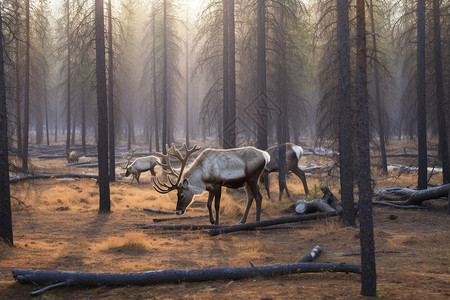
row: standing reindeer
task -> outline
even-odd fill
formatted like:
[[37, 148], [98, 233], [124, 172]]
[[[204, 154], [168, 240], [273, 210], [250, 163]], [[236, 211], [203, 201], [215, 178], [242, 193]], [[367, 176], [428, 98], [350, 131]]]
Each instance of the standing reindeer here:
[[[266, 150], [269, 154], [271, 158], [270, 162], [267, 165], [261, 177], [261, 180], [264, 184], [268, 194], [268, 198], [270, 199], [269, 182], [269, 178], [268, 174], [274, 172], [278, 172], [281, 158], [280, 157], [280, 151], [283, 151], [285, 147], [286, 168], [285, 166], [286, 174], [291, 171], [302, 180], [305, 193], [308, 194], [309, 192], [304, 171], [298, 167], [298, 162], [300, 158], [303, 153], [303, 149], [299, 146], [292, 143], [286, 143], [271, 147]], [[281, 200], [283, 189], [285, 189], [288, 197], [291, 197], [286, 184], [286, 181], [279, 178], [279, 201]]]
[[130, 165], [130, 162], [137, 148], [137, 146], [131, 150], [131, 154], [128, 158], [123, 154], [123, 158], [127, 159], [127, 164], [124, 168], [122, 165], [122, 169], [126, 169], [125, 177], [128, 177], [130, 175], [134, 175], [130, 183], [132, 183], [135, 178], [139, 184], [140, 182], [139, 180], [141, 172], [150, 171], [152, 176], [156, 176], [154, 168], [155, 168], [159, 159], [154, 156], [149, 156], [138, 158], [132, 163]]
[[[171, 149], [166, 144], [167, 154], [165, 155], [159, 153], [154, 154], [163, 159], [166, 163], [158, 162], [166, 173], [177, 178], [175, 182], [169, 177], [169, 184], [160, 182], [159, 178], [153, 178], [153, 186], [156, 191], [164, 194], [177, 189], [178, 195], [176, 210], [177, 214], [183, 214], [188, 206], [192, 203], [194, 195], [199, 194], [206, 190], [209, 192], [207, 205], [211, 224], [219, 224], [219, 216], [221, 192], [222, 185], [233, 189], [244, 187], [246, 191], [248, 200], [245, 212], [239, 223], [245, 223], [254, 197], [256, 204], [256, 220], [260, 220], [262, 197], [259, 191], [258, 180], [268, 162], [270, 161], [270, 157], [268, 153], [257, 149], [253, 147], [243, 147], [239, 148], [222, 150], [212, 149], [206, 149], [199, 155], [183, 175], [183, 173], [188, 157], [194, 152], [201, 149], [195, 145], [191, 150], [187, 148], [186, 143], [182, 146], [185, 152], [184, 158], [179, 150], [172, 144]], [[179, 173], [172, 168], [170, 161], [170, 157], [175, 157], [181, 161], [181, 168]], [[213, 198], [216, 215], [215, 220], [212, 211], [212, 204]]]

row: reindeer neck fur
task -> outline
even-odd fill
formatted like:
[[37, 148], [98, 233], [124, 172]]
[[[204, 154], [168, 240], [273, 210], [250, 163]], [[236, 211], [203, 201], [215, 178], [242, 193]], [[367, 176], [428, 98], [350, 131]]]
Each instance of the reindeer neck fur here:
[[194, 162], [186, 171], [183, 175], [182, 178], [181, 183], [185, 179], [189, 179], [189, 187], [194, 194], [200, 194], [207, 189], [206, 184], [203, 182], [202, 177], [202, 168], [198, 166], [200, 165], [199, 161], [203, 161], [197, 158]]

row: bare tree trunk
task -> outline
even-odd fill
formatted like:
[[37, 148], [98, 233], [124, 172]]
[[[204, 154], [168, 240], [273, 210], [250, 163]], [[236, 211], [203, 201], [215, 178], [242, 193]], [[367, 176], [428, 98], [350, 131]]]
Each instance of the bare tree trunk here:
[[425, 0], [418, 0], [417, 5], [417, 84], [417, 113], [418, 135], [418, 150], [419, 154], [418, 163], [418, 189], [427, 189], [427, 153], [426, 110], [426, 75], [425, 38]]
[[370, 177], [370, 145], [369, 118], [367, 88], [367, 66], [366, 62], [367, 56], [365, 22], [365, 0], [356, 0], [357, 24], [357, 36], [356, 41], [357, 49], [357, 72], [356, 76], [357, 80], [358, 122], [358, 164], [359, 172], [358, 177], [359, 199], [360, 225], [360, 237], [362, 276], [361, 294], [365, 296], [376, 296], [376, 269], [374, 247], [374, 242], [372, 212], [372, 193]]
[[105, 49], [104, 24], [104, 19], [103, 0], [95, 0], [95, 25], [96, 47], [96, 64], [97, 86], [98, 127], [98, 151], [99, 173], [99, 178], [98, 182], [100, 198], [99, 213], [106, 213], [110, 212], [110, 194], [109, 183], [108, 160], [108, 118], [107, 103], [106, 80]]
[[48, 112], [48, 105], [47, 86], [47, 76], [46, 69], [44, 69], [44, 79], [43, 77], [44, 83], [44, 104], [45, 114], [46, 132], [46, 139], [47, 145], [50, 145], [49, 138], [49, 131]]
[[24, 171], [28, 171], [28, 163], [29, 125], [30, 96], [30, 5], [29, 0], [25, 0], [26, 12], [26, 40], [25, 69], [25, 80], [24, 103], [24, 121], [23, 125], [22, 162], [22, 167]]
[[434, 41], [434, 53], [435, 71], [436, 93], [436, 112], [438, 124], [439, 146], [439, 155], [442, 162], [443, 172], [443, 184], [450, 183], [450, 164], [448, 144], [446, 118], [444, 100], [443, 76], [442, 63], [441, 37], [440, 14], [440, 4], [439, 0], [433, 0]]
[[11, 208], [9, 178], [8, 145], [8, 131], [7, 133], [8, 125], [7, 116], [6, 93], [6, 89], [4, 67], [4, 60], [3, 55], [5, 51], [3, 46], [2, 15], [2, 4], [0, 4], [0, 242], [3, 241], [12, 246], [13, 242], [12, 217]]
[[378, 53], [376, 33], [374, 17], [374, 9], [373, 2], [374, 1], [370, 0], [370, 5], [369, 7], [371, 24], [372, 38], [374, 55], [373, 53], [374, 61], [375, 83], [375, 93], [377, 112], [378, 133], [379, 137], [380, 144], [381, 160], [381, 165], [383, 174], [387, 175], [387, 164], [386, 151], [385, 132], [384, 123], [382, 115], [382, 106], [380, 92], [380, 78], [378, 64]]
[[108, 69], [108, 110], [109, 116], [108, 120], [109, 124], [108, 128], [109, 130], [109, 138], [108, 136], [109, 144], [109, 182], [115, 182], [115, 137], [114, 98], [114, 67], [113, 60], [114, 54], [113, 50], [112, 15], [112, 9], [111, 0], [108, 0], [108, 39], [108, 46], [109, 50], [108, 61], [109, 66]]
[[185, 142], [188, 147], [190, 143], [189, 138], [190, 133], [189, 130], [189, 75], [189, 26], [189, 10], [187, 5], [186, 8], [186, 33], [185, 52], [186, 50], [185, 71]]
[[82, 146], [82, 150], [85, 154], [86, 152], [86, 92], [84, 86], [82, 89], [81, 109], [81, 134]]
[[265, 12], [265, 0], [258, 0], [257, 12], [258, 20], [258, 30], [257, 63], [257, 100], [259, 104], [257, 106], [257, 113], [259, 117], [259, 124], [257, 124], [257, 140], [256, 144], [257, 148], [264, 150], [268, 148], [267, 135], [268, 108], [267, 97], [266, 66], [266, 51]]
[[167, 83], [168, 77], [168, 57], [167, 50], [168, 52], [167, 41], [167, 1], [165, 0], [163, 2], [163, 100], [162, 98], [163, 104], [163, 113], [162, 144], [162, 149], [165, 154], [165, 145], [168, 144], [169, 137], [168, 110], [168, 81]]
[[344, 226], [349, 226], [356, 227], [354, 201], [354, 173], [353, 162], [354, 158], [353, 151], [353, 141], [352, 118], [350, 84], [351, 79], [350, 60], [350, 46], [348, 10], [349, 6], [348, 0], [337, 0], [338, 18], [337, 24], [338, 28], [338, 52], [339, 71], [338, 78], [340, 111], [339, 112], [339, 146], [340, 174], [340, 181], [343, 210], [343, 217], [342, 219]]
[[68, 0], [66, 1], [67, 19], [66, 27], [67, 33], [66, 31], [67, 39], [67, 71], [68, 69], [67, 78], [67, 107], [66, 128], [67, 129], [66, 136], [66, 154], [68, 155], [70, 148], [71, 121], [71, 56], [70, 41], [71, 43], [70, 34], [70, 1]]
[[228, 148], [236, 148], [235, 118], [236, 120], [236, 61], [235, 30], [235, 0], [228, 0], [228, 57], [228, 87], [229, 91], [228, 96], [228, 117], [227, 140]]
[[153, 63], [152, 69], [153, 75], [153, 113], [154, 119], [155, 139], [155, 148], [156, 152], [159, 152], [159, 133], [160, 135], [159, 128], [159, 119], [157, 98], [156, 81], [156, 48], [157, 50], [156, 41], [156, 13], [154, 8], [153, 7], [152, 13], [153, 17], [152, 18], [153, 46], [153, 53], [152, 57]]
[[222, 90], [223, 94], [222, 114], [223, 112], [222, 123], [222, 139], [221, 143], [223, 148], [229, 148], [228, 143], [228, 121], [229, 116], [228, 112], [229, 106], [229, 44], [229, 37], [228, 32], [229, 28], [228, 23], [229, 19], [228, 14], [229, 7], [228, 4], [229, 0], [222, 0], [223, 12], [223, 52], [222, 56], [223, 64], [223, 86]]
[[[15, 54], [16, 76], [16, 87], [15, 91], [16, 101], [16, 120], [17, 148], [18, 156], [21, 160], [23, 156], [22, 149], [23, 151], [22, 141], [23, 143], [22, 134], [22, 122], [21, 113], [22, 115], [21, 106], [21, 97], [20, 93], [21, 85], [19, 50], [20, 39], [16, 37], [15, 44]], [[15, 21], [17, 25], [16, 31], [19, 35], [20, 23], [19, 8], [17, 4], [15, 7]]]

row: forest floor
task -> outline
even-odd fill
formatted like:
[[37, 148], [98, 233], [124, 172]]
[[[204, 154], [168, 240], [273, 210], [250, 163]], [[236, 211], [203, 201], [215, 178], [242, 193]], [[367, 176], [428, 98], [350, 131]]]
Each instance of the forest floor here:
[[[150, 174], [142, 174], [140, 183], [129, 183], [132, 178], [121, 178], [110, 186], [112, 206], [110, 214], [98, 214], [98, 187], [93, 179], [53, 179], [31, 180], [11, 184], [13, 211], [14, 248], [0, 245], [0, 299], [24, 299], [30, 297], [29, 293], [40, 288], [34, 285], [24, 285], [15, 281], [11, 273], [12, 268], [43, 270], [120, 273], [170, 269], [187, 269], [225, 267], [241, 267], [293, 263], [311, 251], [316, 244], [325, 250], [316, 262], [360, 264], [360, 255], [342, 256], [349, 253], [359, 253], [359, 228], [342, 228], [338, 217], [306, 222], [312, 228], [303, 229], [239, 232], [212, 237], [205, 231], [164, 231], [157, 229], [140, 229], [138, 224], [153, 224], [153, 218], [163, 218], [169, 216], [146, 212], [143, 208], [175, 210], [176, 194], [160, 195], [151, 188]], [[377, 299], [450, 299], [450, 218], [447, 214], [447, 199], [430, 200], [434, 208], [419, 210], [411, 210], [374, 206], [373, 214], [376, 254], [377, 281]], [[360, 275], [340, 273], [317, 273], [255, 278], [233, 281], [213, 281], [197, 283], [164, 284], [140, 286], [88, 288], [77, 286], [55, 288], [40, 295], [41, 299], [286, 299], [366, 299], [360, 293], [361, 286]], [[267, 193], [263, 190], [263, 205], [262, 220], [288, 215], [283, 210], [305, 196], [300, 180], [290, 174], [288, 181], [291, 198], [284, 196], [281, 202], [267, 199]], [[245, 208], [246, 196], [239, 191], [223, 192], [221, 207], [221, 224], [237, 224]], [[375, 168], [372, 174], [375, 190], [390, 187], [404, 187], [415, 188], [417, 180], [416, 172], [393, 170], [385, 177]], [[34, 171], [52, 173], [96, 173], [95, 169], [67, 167], [64, 159], [41, 160], [32, 158]], [[314, 185], [327, 185], [340, 199], [338, 179], [323, 171], [315, 171], [307, 175], [308, 186], [313, 189]], [[186, 216], [207, 215], [207, 194], [203, 193], [187, 211]], [[300, 166], [331, 164], [332, 158], [310, 154], [300, 160]], [[278, 199], [278, 183], [275, 175], [271, 177], [271, 199]], [[209, 224], [208, 219], [176, 221], [170, 224]], [[414, 158], [397, 158], [388, 160], [408, 166], [414, 164]], [[394, 142], [389, 147], [390, 153], [402, 153], [404, 148]], [[438, 185], [443, 178], [438, 174], [432, 176], [430, 183]], [[248, 218], [248, 223], [255, 219], [254, 204]], [[123, 173], [119, 166], [117, 173]]]

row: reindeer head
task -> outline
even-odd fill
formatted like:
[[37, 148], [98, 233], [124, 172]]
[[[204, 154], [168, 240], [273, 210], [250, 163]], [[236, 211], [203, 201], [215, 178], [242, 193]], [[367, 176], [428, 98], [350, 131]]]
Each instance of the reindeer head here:
[[127, 176], [131, 175], [130, 168], [130, 162], [135, 152], [138, 148], [137, 146], [131, 149], [131, 155], [127, 157], [124, 153], [122, 156], [125, 159], [127, 159], [127, 164], [124, 166], [120, 166], [123, 167], [121, 168], [126, 170], [125, 177], [129, 177]]
[[[194, 194], [187, 179], [184, 179], [182, 183], [180, 183], [185, 166], [189, 157], [192, 153], [201, 149], [201, 147], [197, 147], [197, 145], [190, 149], [187, 148], [186, 144], [183, 144], [182, 148], [184, 148], [185, 156], [183, 157], [180, 151], [181, 149], [176, 149], [173, 143], [171, 149], [166, 144], [166, 155], [157, 152], [155, 155], [165, 160], [165, 164], [161, 161], [157, 161], [157, 164], [161, 166], [163, 171], [168, 175], [169, 184], [161, 182], [157, 177], [152, 177], [154, 190], [164, 194], [176, 189], [177, 191], [177, 199], [176, 214], [184, 214], [187, 207], [191, 204]], [[179, 172], [175, 171], [171, 165], [170, 160], [171, 156], [175, 157], [181, 161], [181, 168]], [[171, 177], [175, 177], [177, 181], [173, 181]]]

